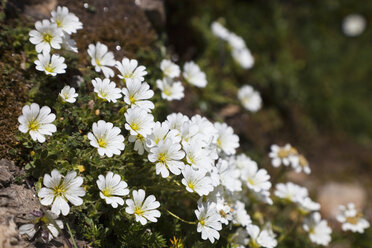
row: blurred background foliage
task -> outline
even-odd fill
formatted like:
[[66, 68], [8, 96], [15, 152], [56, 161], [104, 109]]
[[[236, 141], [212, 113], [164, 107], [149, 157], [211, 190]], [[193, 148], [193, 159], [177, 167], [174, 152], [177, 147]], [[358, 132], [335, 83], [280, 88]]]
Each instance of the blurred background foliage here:
[[[361, 142], [371, 142], [372, 132], [372, 101], [370, 95], [372, 88], [370, 81], [371, 70], [370, 59], [372, 52], [371, 41], [372, 31], [368, 25], [372, 18], [372, 2], [364, 2], [349, 0], [325, 0], [307, 1], [295, 0], [287, 1], [209, 0], [203, 1], [193, 0], [187, 1], [167, 0], [167, 10], [169, 43], [182, 60], [196, 59], [207, 70], [214, 70], [214, 73], [208, 73], [210, 88], [214, 87], [220, 95], [231, 95], [231, 82], [236, 81], [238, 85], [251, 84], [262, 93], [265, 111], [272, 109], [288, 120], [287, 125], [292, 125], [304, 135], [313, 135], [319, 132], [333, 133], [338, 132], [346, 133]], [[218, 40], [210, 31], [210, 24], [219, 18], [229, 30], [243, 37], [255, 58], [255, 66], [248, 72], [231, 65], [229, 52], [224, 53], [222, 60], [217, 55], [224, 52], [218, 44]], [[343, 18], [351, 13], [358, 13], [366, 17], [367, 27], [364, 33], [357, 37], [348, 37], [343, 34], [341, 27]]]

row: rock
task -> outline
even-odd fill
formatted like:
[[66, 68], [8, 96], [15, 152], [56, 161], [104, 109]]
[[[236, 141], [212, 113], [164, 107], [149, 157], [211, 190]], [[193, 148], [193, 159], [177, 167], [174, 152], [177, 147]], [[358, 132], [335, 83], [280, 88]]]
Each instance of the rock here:
[[135, 2], [140, 8], [144, 10], [148, 18], [152, 24], [155, 28], [160, 28], [164, 26], [166, 17], [165, 15], [165, 11], [164, 4], [163, 0], [135, 0]]
[[318, 196], [318, 201], [321, 205], [321, 212], [324, 217], [330, 219], [334, 219], [339, 212], [338, 207], [340, 205], [344, 205], [350, 202], [354, 203], [357, 209], [363, 209], [366, 203], [366, 193], [365, 189], [357, 184], [347, 184], [334, 182], [330, 182], [320, 188]]
[[27, 245], [22, 241], [16, 228], [16, 223], [11, 219], [5, 223], [0, 224], [0, 247], [3, 248], [8, 248], [12, 247], [13, 248], [17, 248], [26, 247]]
[[9, 217], [14, 217], [16, 223], [23, 223], [27, 222], [27, 217], [34, 209], [39, 209], [39, 205], [34, 194], [31, 189], [29, 189], [22, 185], [11, 184], [10, 187], [5, 187], [7, 188], [0, 189], [0, 223], [4, 223]]
[[35, 19], [40, 20], [45, 18], [49, 19], [51, 14], [50, 15], [51, 11], [55, 9], [57, 5], [57, 0], [49, 0], [45, 1], [36, 1], [36, 3], [24, 6], [24, 15], [27, 16], [31, 17]]
[[20, 172], [19, 168], [12, 162], [6, 159], [1, 159], [0, 162], [0, 188], [4, 187], [10, 183], [14, 180], [14, 176], [19, 176], [19, 172]]

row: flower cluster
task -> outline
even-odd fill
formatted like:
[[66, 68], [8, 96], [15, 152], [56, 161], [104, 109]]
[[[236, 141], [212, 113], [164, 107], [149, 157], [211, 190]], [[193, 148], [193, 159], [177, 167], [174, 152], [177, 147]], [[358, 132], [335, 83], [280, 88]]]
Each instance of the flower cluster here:
[[[34, 222], [20, 227], [22, 233], [32, 237], [40, 230], [45, 233], [45, 241], [57, 236], [64, 224], [55, 218], [68, 215], [71, 209], [95, 207], [88, 204], [105, 202], [108, 207], [128, 220], [145, 225], [149, 222], [157, 222], [162, 215], [161, 210], [186, 223], [194, 225], [195, 231], [200, 233], [202, 239], [213, 243], [220, 239], [220, 233], [224, 228], [235, 231], [228, 240], [236, 247], [276, 247], [286, 234], [286, 230], [278, 232], [273, 219], [260, 213], [261, 209], [275, 208], [276, 204], [292, 206], [303, 230], [309, 234], [309, 239], [315, 244], [328, 245], [331, 240], [331, 230], [326, 220], [322, 219], [319, 212], [320, 204], [312, 200], [306, 188], [290, 182], [283, 183], [272, 180], [267, 170], [243, 152], [239, 152], [240, 140], [233, 128], [226, 123], [212, 121], [200, 115], [187, 116], [181, 113], [170, 113], [161, 119], [155, 115], [158, 103], [151, 100], [155, 93], [151, 87], [156, 85], [161, 91], [161, 97], [167, 101], [183, 99], [184, 95], [183, 81], [200, 88], [207, 87], [207, 76], [194, 61], [185, 62], [182, 72], [179, 66], [170, 60], [161, 60], [160, 67], [163, 78], [152, 82], [147, 77], [147, 68], [134, 59], [124, 58], [116, 62], [114, 54], [101, 42], [89, 45], [87, 50], [95, 77], [91, 81], [89, 94], [86, 99], [101, 106], [112, 115], [99, 114], [96, 109], [96, 115], [84, 124], [75, 137], [81, 136], [81, 148], [87, 150], [82, 156], [93, 163], [99, 160], [101, 165], [96, 172], [93, 165], [85, 175], [74, 170], [63, 168], [54, 169], [43, 177], [43, 186], [37, 192], [41, 205], [50, 207], [51, 217], [43, 218], [41, 212]], [[30, 41], [35, 44], [38, 52], [37, 69], [53, 75], [60, 73], [66, 68], [63, 58], [55, 54], [50, 55], [51, 49], [59, 49], [66, 42], [74, 52], [70, 35], [83, 27], [78, 18], [65, 7], [58, 7], [52, 14], [52, 21], [36, 22], [36, 30], [30, 32]], [[54, 123], [56, 116], [49, 107], [34, 103], [23, 107], [19, 122], [19, 130], [30, 135], [33, 140], [42, 143], [58, 129]], [[273, 167], [291, 167], [297, 172], [310, 173], [309, 163], [295, 148], [288, 144], [282, 147], [272, 144], [269, 155]], [[151, 187], [162, 186], [162, 182], [194, 200], [189, 202], [195, 221], [186, 221], [169, 211], [162, 192], [152, 191]], [[245, 68], [253, 67], [253, 58], [243, 39], [216, 22], [212, 26], [213, 33], [230, 44], [233, 57]], [[342, 224], [342, 229], [360, 233], [370, 225], [355, 208], [353, 203], [339, 208], [342, 212], [337, 218]], [[134, 184], [127, 167], [115, 164], [121, 158], [141, 164], [156, 179], [159, 185], [147, 185]], [[258, 111], [262, 104], [261, 95], [250, 86], [246, 85], [239, 90], [237, 97], [245, 108], [252, 112]], [[58, 96], [65, 108], [71, 107], [71, 103], [82, 101], [83, 96], [69, 86], [64, 86]], [[56, 123], [64, 119], [58, 117]], [[86, 184], [93, 180], [93, 185]]]
[[184, 96], [184, 87], [181, 82], [180, 78], [192, 85], [197, 87], [202, 88], [206, 87], [207, 83], [206, 75], [194, 61], [189, 61], [184, 64], [182, 75], [180, 69], [178, 65], [169, 60], [165, 59], [161, 61], [160, 68], [163, 73], [163, 78], [156, 81], [157, 87], [161, 90], [161, 94], [162, 98], [169, 101], [182, 99]]
[[253, 67], [254, 63], [254, 58], [252, 55], [250, 51], [247, 47], [245, 42], [243, 38], [228, 30], [222, 25], [218, 22], [216, 21], [212, 23], [211, 27], [213, 34], [219, 38], [220, 39], [227, 42], [228, 43], [231, 50], [231, 54], [234, 59], [241, 67], [245, 69], [249, 69]]
[[35, 30], [31, 30], [29, 34], [30, 36], [30, 42], [35, 45], [35, 48], [38, 53], [38, 58], [35, 62], [37, 71], [43, 71], [48, 75], [57, 76], [55, 75], [65, 73], [65, 69], [68, 68], [64, 62], [66, 60], [61, 56], [57, 54], [51, 54], [52, 49], [57, 50], [62, 48], [68, 51], [78, 52], [75, 41], [69, 36], [82, 28], [82, 24], [77, 16], [69, 11], [67, 7], [58, 6], [56, 10], [52, 11], [50, 20], [46, 19], [35, 22]]
[[291, 166], [295, 171], [295, 172], [299, 173], [303, 171], [304, 173], [309, 174], [311, 173], [311, 168], [310, 170], [309, 164], [305, 156], [299, 153], [296, 148], [295, 148], [289, 144], [287, 144], [284, 146], [279, 146], [275, 144], [271, 146], [271, 153], [270, 151], [269, 156], [272, 160], [272, 166], [274, 167], [278, 167], [282, 165], [285, 166]]

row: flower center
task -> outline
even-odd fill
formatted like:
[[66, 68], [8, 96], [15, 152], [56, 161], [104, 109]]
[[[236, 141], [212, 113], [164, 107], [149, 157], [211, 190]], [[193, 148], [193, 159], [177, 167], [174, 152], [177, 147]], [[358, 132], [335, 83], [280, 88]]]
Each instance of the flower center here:
[[39, 122], [35, 120], [31, 120], [30, 122], [29, 120], [28, 126], [29, 130], [33, 131], [37, 131], [38, 130], [40, 126]]
[[67, 189], [65, 188], [63, 184], [59, 184], [59, 185], [53, 188], [55, 198], [56, 197], [61, 196], [65, 196], [64, 195]]
[[135, 207], [134, 213], [140, 216], [142, 216], [144, 212], [141, 207]]
[[168, 88], [164, 89], [163, 93], [168, 96], [171, 96], [172, 92], [171, 94], [171, 90], [170, 87], [166, 87]]
[[132, 94], [131, 96], [130, 94], [129, 99], [132, 104], [134, 104], [136, 100], [134, 96]]
[[130, 125], [133, 130], [137, 132], [140, 128], [140, 127], [139, 123], [134, 122]]
[[219, 213], [224, 219], [227, 215], [227, 213], [226, 213], [221, 209], [219, 212]]
[[195, 164], [195, 158], [191, 155], [188, 156], [188, 157], [191, 164]]
[[220, 147], [221, 147], [222, 143], [220, 139], [218, 137], [217, 141], [217, 145]]
[[101, 66], [101, 63], [100, 62], [96, 57], [95, 61], [97, 65], [97, 66]]
[[193, 190], [194, 190], [195, 186], [192, 182], [188, 182], [188, 187]]
[[352, 217], [348, 217], [346, 218], [346, 222], [347, 222], [353, 225], [356, 225], [361, 217], [364, 216], [360, 213], [357, 213], [356, 215]]
[[205, 225], [205, 221], [204, 218], [201, 218], [199, 222], [203, 227]]
[[56, 23], [58, 27], [62, 27], [62, 20], [58, 19], [56, 19], [55, 22]]
[[106, 148], [107, 146], [107, 141], [106, 140], [102, 138], [98, 138], [97, 141], [98, 145], [103, 148]]
[[52, 73], [53, 73], [55, 68], [50, 64], [49, 64], [45, 66], [45, 71]]
[[301, 155], [299, 158], [299, 165], [302, 167], [307, 167], [308, 166], [308, 162], [305, 157]]
[[158, 156], [158, 161], [162, 162], [160, 163], [165, 163], [168, 159], [168, 158], [167, 154], [163, 153], [160, 153]]
[[289, 155], [290, 151], [286, 149], [282, 148], [277, 152], [278, 157], [282, 159], [285, 158], [287, 158]]
[[110, 197], [112, 194], [112, 190], [113, 192], [112, 188], [109, 187], [105, 188], [103, 191], [102, 189], [102, 194], [107, 197]]
[[252, 185], [255, 185], [255, 183], [253, 179], [251, 177], [249, 180], [248, 178], [248, 183]]
[[50, 43], [53, 38], [53, 35], [49, 33], [44, 33], [43, 36], [43, 40], [48, 43]]
[[133, 77], [133, 73], [127, 73], [122, 76], [126, 79], [131, 78]]
[[108, 94], [108, 93], [103, 90], [99, 90], [99, 94], [100, 92], [101, 97], [106, 98]]

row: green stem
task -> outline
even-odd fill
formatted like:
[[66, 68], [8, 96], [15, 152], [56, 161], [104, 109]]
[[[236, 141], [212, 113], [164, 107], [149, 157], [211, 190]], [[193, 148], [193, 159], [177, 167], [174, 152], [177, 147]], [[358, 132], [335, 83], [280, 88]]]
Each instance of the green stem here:
[[70, 228], [68, 223], [66, 221], [66, 226], [67, 226], [70, 237], [71, 237], [74, 248], [78, 248], [77, 244], [76, 243]]
[[195, 225], [197, 224], [197, 222], [187, 221], [181, 218], [170, 211], [166, 209], [165, 209], [167, 212], [168, 213], [175, 218], [183, 222], [188, 224]]

